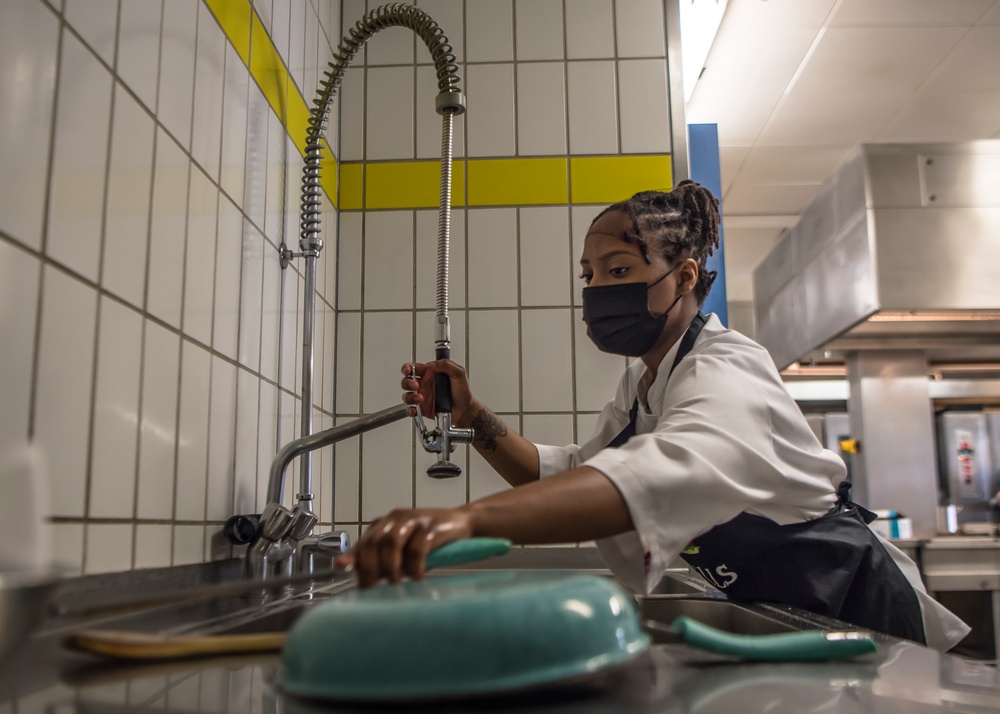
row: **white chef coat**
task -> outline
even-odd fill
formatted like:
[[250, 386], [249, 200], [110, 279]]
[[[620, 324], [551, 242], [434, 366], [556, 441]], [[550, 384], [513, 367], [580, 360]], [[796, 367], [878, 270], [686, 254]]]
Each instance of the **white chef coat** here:
[[[558, 446], [537, 445], [541, 477], [584, 465], [598, 469], [616, 485], [626, 503], [636, 530], [596, 542], [617, 579], [637, 592], [651, 592], [668, 565], [694, 538], [746, 511], [784, 525], [822, 517], [836, 502], [835, 487], [847, 474], [841, 458], [821, 445], [787, 391], [767, 350], [748, 338], [727, 328], [712, 313], [692, 349], [669, 374], [681, 340], [668, 351], [646, 395], [647, 409], [640, 398], [635, 435], [619, 448], [606, 447], [629, 423], [629, 412], [637, 396], [637, 384], [647, 370], [642, 360], [635, 360], [624, 373], [614, 398], [601, 412], [592, 438], [582, 445]], [[925, 634], [930, 646], [947, 649], [964, 637], [969, 628], [925, 593], [914, 563], [892, 546], [888, 550], [916, 590], [924, 613]]]

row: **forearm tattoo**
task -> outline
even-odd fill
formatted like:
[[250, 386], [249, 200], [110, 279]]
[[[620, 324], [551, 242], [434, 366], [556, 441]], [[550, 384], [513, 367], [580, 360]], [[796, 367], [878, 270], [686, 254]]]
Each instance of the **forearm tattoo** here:
[[509, 432], [502, 420], [488, 409], [482, 408], [474, 418], [471, 425], [475, 434], [472, 444], [476, 447], [484, 450], [497, 451], [497, 439], [504, 436]]

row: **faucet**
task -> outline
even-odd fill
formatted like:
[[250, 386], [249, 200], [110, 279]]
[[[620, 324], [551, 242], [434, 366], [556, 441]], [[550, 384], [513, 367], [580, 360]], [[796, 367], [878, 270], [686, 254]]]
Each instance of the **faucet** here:
[[[312, 536], [311, 531], [318, 520], [312, 510], [311, 451], [406, 417], [412, 407], [402, 404], [324, 431], [312, 433], [312, 387], [316, 265], [323, 244], [320, 227], [322, 211], [320, 183], [325, 131], [331, 102], [357, 52], [377, 31], [394, 26], [408, 27], [422, 38], [430, 51], [436, 70], [439, 91], [435, 103], [437, 113], [442, 116], [442, 141], [438, 235], [435, 337], [435, 359], [450, 358], [450, 333], [447, 308], [454, 117], [465, 112], [465, 99], [459, 85], [458, 66], [450, 44], [441, 27], [424, 11], [412, 5], [393, 3], [372, 10], [347, 31], [321, 80], [308, 123], [301, 191], [299, 253], [292, 253], [283, 242], [279, 250], [282, 270], [293, 257], [305, 258], [304, 281], [303, 364], [301, 411], [302, 436], [280, 448], [272, 463], [268, 483], [267, 504], [253, 533], [246, 561], [247, 576], [260, 580], [297, 570], [311, 573], [316, 554], [335, 555], [348, 549], [351, 542], [344, 531]], [[448, 375], [438, 374], [435, 386], [438, 409], [433, 430], [426, 427], [418, 408], [413, 420], [424, 450], [438, 454], [438, 461], [426, 471], [431, 478], [457, 478], [462, 470], [449, 459], [457, 444], [472, 442], [474, 431], [451, 426], [451, 395]], [[297, 505], [290, 510], [281, 505], [286, 467], [297, 456], [303, 456]]]

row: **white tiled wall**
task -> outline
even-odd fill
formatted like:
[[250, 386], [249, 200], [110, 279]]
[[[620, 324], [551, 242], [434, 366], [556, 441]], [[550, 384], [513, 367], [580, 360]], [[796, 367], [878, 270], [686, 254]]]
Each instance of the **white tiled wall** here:
[[[669, 153], [662, 0], [413, 0], [439, 22], [456, 50], [469, 111], [456, 121], [455, 157], [489, 158]], [[452, 213], [449, 301], [453, 358], [467, 367], [475, 394], [526, 437], [545, 443], [568, 443], [589, 436], [598, 412], [613, 392], [627, 361], [598, 352], [586, 336], [580, 313], [579, 257], [586, 229], [600, 207], [560, 205], [521, 207], [458, 207]], [[341, 214], [338, 264], [336, 410], [338, 424], [400, 402], [399, 371], [403, 361], [432, 359], [437, 211], [385, 210]], [[427, 50], [418, 42], [415, 49], [404, 33], [376, 34], [347, 75], [341, 101], [341, 153], [344, 161], [399, 161], [439, 158], [441, 121], [432, 109], [435, 89]], [[424, 474], [433, 459], [416, 444], [411, 429], [398, 425], [336, 447], [335, 523], [353, 532], [395, 506], [453, 506], [507, 487], [478, 455], [463, 448], [453, 456], [466, 472], [458, 480], [434, 481]], [[344, 0], [345, 25], [379, 4], [376, 0]]]
[[[276, 249], [283, 240], [296, 247], [299, 153], [203, 0], [8, 0], [0, 6], [0, 281], [0, 334], [4, 368], [0, 372], [0, 453], [30, 439], [44, 447], [52, 486], [56, 559], [70, 571], [90, 573], [193, 562], [230, 555], [217, 538], [223, 521], [234, 513], [261, 509], [269, 464], [280, 440], [292, 439], [299, 396], [301, 265], [281, 272]], [[255, 0], [254, 6], [299, 87], [310, 101], [320, 64], [341, 34], [338, 0]], [[327, 243], [320, 269], [316, 365], [317, 423], [332, 423], [336, 280], [336, 212], [328, 206]], [[332, 522], [332, 457], [316, 488], [331, 504], [316, 507], [328, 528]], [[331, 123], [332, 145], [337, 146], [337, 117]]]

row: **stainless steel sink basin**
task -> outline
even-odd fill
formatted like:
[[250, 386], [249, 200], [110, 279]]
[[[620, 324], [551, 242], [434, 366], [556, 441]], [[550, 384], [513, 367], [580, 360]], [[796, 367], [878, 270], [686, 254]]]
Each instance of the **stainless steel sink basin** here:
[[[638, 603], [640, 614], [643, 619], [669, 625], [677, 617], [686, 616], [712, 627], [735, 634], [756, 635], [765, 635], [792, 632], [800, 629], [790, 623], [785, 622], [746, 606], [725, 600], [710, 598], [654, 597], [639, 598]], [[667, 641], [653, 632], [654, 643]]]

